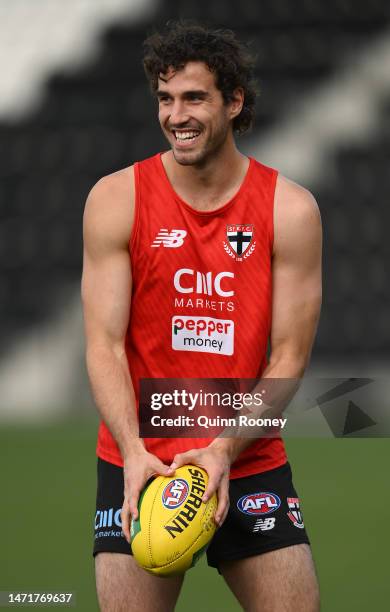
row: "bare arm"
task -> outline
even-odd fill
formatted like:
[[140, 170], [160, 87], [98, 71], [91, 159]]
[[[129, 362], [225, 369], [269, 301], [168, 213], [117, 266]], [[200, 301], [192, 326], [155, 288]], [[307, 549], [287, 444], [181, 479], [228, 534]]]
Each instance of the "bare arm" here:
[[[127, 244], [131, 229], [132, 217], [130, 203], [130, 190], [125, 189], [120, 176], [104, 177], [91, 191], [86, 204], [84, 219], [84, 262], [82, 282], [82, 294], [85, 326], [87, 366], [94, 398], [100, 414], [109, 427], [123, 455], [130, 447], [139, 444], [134, 393], [126, 359], [124, 341], [129, 319], [131, 287], [131, 270]], [[127, 199], [127, 211], [125, 204]]]
[[[270, 362], [262, 374], [262, 379], [290, 379], [281, 384], [260, 385], [265, 386], [268, 394], [264, 399], [276, 416], [281, 408], [293, 395], [297, 386], [296, 381], [302, 377], [309, 362], [318, 322], [321, 304], [322, 290], [321, 262], [322, 258], [322, 235], [320, 214], [315, 199], [308, 191], [281, 176], [278, 180], [275, 198], [274, 227], [274, 246], [272, 272], [273, 288]], [[217, 439], [214, 443], [228, 448], [233, 461], [253, 440], [249, 438], [227, 438], [223, 440]]]
[[266, 377], [293, 378], [302, 376], [309, 362], [318, 322], [321, 304], [322, 288], [321, 262], [322, 256], [322, 241], [321, 220], [317, 204], [313, 196], [306, 190], [282, 177], [278, 182], [275, 198], [274, 245], [273, 266], [272, 270], [273, 286], [271, 340], [271, 349], [270, 362], [262, 376]]
[[[302, 377], [309, 360], [318, 322], [321, 302], [321, 261], [322, 243], [321, 222], [317, 205], [313, 197], [308, 191], [280, 176], [278, 180], [275, 198], [274, 231], [274, 247], [272, 273], [273, 285], [270, 363], [262, 374], [262, 378], [296, 379]], [[205, 449], [198, 451], [190, 451], [175, 457], [175, 464], [181, 465], [189, 461], [200, 464], [212, 465], [213, 480], [206, 491], [208, 497], [218, 488], [219, 497], [227, 498], [227, 484], [228, 474], [223, 473], [244, 449], [253, 442], [253, 438], [217, 438]], [[216, 518], [219, 523], [223, 521], [227, 511], [227, 503], [222, 503], [217, 510]], [[283, 397], [277, 397], [278, 403], [282, 403]], [[287, 385], [286, 391], [291, 391]]]
[[134, 390], [130, 375], [125, 349], [125, 338], [129, 321], [132, 282], [128, 243], [132, 228], [134, 193], [134, 178], [132, 169], [126, 169], [101, 179], [90, 192], [86, 205], [84, 219], [84, 262], [82, 282], [82, 293], [85, 325], [87, 366], [92, 390], [97, 408], [119, 446], [124, 461], [125, 479], [125, 500], [122, 518], [124, 534], [129, 537], [129, 515], [137, 516], [137, 505], [139, 492], [153, 472], [165, 473], [167, 469], [156, 457], [147, 453], [140, 438]]

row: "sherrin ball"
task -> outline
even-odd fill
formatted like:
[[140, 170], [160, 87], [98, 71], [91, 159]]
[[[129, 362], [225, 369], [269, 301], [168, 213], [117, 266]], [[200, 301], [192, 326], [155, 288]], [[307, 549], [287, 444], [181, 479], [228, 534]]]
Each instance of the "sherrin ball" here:
[[216, 528], [214, 517], [217, 506], [217, 497], [215, 493], [205, 504], [201, 499], [206, 489], [208, 478], [207, 472], [198, 466], [186, 465], [177, 469], [173, 477], [158, 476], [144, 489], [140, 497], [138, 506], [139, 518], [131, 523], [131, 545], [134, 558], [141, 567], [153, 574], [161, 576], [169, 576], [182, 573], [191, 568], [205, 551], [215, 532]]

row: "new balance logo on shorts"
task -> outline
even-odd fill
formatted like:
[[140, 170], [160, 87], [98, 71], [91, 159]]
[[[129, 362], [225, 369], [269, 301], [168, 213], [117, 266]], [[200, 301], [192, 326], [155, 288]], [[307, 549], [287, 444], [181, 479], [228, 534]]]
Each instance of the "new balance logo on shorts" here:
[[162, 246], [168, 248], [178, 248], [184, 244], [184, 239], [187, 234], [186, 230], [177, 229], [173, 229], [169, 232], [167, 228], [161, 228], [150, 247], [158, 247]]
[[260, 518], [256, 520], [253, 530], [254, 534], [260, 531], [265, 531], [270, 530], [274, 528], [276, 519], [274, 517], [270, 517], [264, 519]]

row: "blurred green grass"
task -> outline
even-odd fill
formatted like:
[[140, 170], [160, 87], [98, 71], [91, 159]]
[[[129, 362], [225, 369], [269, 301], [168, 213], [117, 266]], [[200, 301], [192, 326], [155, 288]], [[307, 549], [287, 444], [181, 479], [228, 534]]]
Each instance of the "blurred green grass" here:
[[[1, 536], [0, 543], [0, 590], [38, 590], [76, 591], [76, 609], [86, 612], [97, 610], [91, 552], [96, 480], [95, 444], [96, 422], [66, 422], [60, 424], [30, 427], [0, 427], [1, 494], [0, 513]], [[322, 591], [322, 612], [358, 612], [369, 609], [379, 612], [387, 610], [390, 597], [390, 582], [388, 576], [388, 519], [390, 504], [390, 491], [387, 468], [390, 446], [389, 439], [293, 439], [286, 442], [294, 474], [294, 482], [303, 503], [305, 522], [311, 538]], [[189, 572], [177, 608], [177, 612], [205, 612], [223, 609], [228, 612], [240, 609], [217, 572], [207, 568], [204, 560]]]

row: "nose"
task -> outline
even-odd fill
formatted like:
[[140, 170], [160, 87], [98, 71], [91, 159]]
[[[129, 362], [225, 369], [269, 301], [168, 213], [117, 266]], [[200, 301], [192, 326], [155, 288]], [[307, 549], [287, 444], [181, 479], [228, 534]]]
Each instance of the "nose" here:
[[172, 104], [170, 110], [170, 122], [171, 126], [179, 126], [179, 125], [187, 122], [189, 118], [189, 115], [184, 102], [180, 100], [175, 100]]

